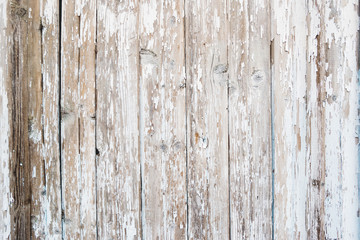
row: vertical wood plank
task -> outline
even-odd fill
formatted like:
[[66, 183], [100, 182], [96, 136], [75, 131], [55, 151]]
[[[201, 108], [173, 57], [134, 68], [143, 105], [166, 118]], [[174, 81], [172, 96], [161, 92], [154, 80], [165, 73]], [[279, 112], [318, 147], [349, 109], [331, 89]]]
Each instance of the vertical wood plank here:
[[359, 49], [359, 1], [354, 0], [346, 2], [342, 1], [337, 1], [338, 17], [333, 19], [332, 26], [339, 24], [336, 31], [337, 34], [332, 35], [330, 30], [329, 36], [336, 36], [333, 40], [339, 49], [334, 58], [339, 60], [333, 70], [333, 75], [338, 74], [337, 78], [343, 80], [339, 82], [342, 89], [342, 94], [340, 99], [342, 102], [342, 116], [341, 127], [342, 131], [341, 140], [341, 146], [342, 166], [341, 170], [342, 182], [342, 191], [339, 195], [343, 197], [341, 206], [342, 216], [342, 228], [341, 230], [343, 239], [354, 239], [359, 238], [360, 234], [359, 225], [359, 211], [358, 207], [359, 203], [358, 180], [359, 182], [359, 152], [358, 154], [359, 142], [355, 134], [359, 123], [357, 118], [358, 114], [359, 102], [356, 89], [359, 89], [358, 81], [359, 57], [357, 49]]
[[321, 99], [322, 94], [323, 82], [320, 77], [323, 74], [321, 66], [321, 53], [320, 30], [321, 6], [315, 1], [308, 1], [307, 32], [307, 72], [306, 76], [307, 90], [307, 113], [306, 117], [307, 125], [307, 134], [306, 138], [307, 152], [307, 156], [306, 163], [308, 183], [307, 192], [307, 202], [306, 215], [308, 232], [307, 236], [308, 238], [312, 237], [315, 239], [324, 239], [324, 229], [322, 228], [323, 218], [323, 202], [322, 200], [324, 196], [323, 179], [324, 168], [323, 165], [324, 160], [323, 157], [323, 112]]
[[186, 239], [186, 137], [185, 88], [184, 29], [183, 19], [184, 9], [183, 1], [165, 1], [148, 0], [141, 1], [140, 8], [139, 34], [140, 40], [140, 95], [141, 116], [140, 121], [142, 142], [141, 157], [142, 170], [143, 218], [143, 239]]
[[187, 1], [185, 7], [186, 29], [186, 63], [187, 85], [187, 130], [188, 158], [188, 235], [189, 239], [229, 239], [229, 203], [228, 158], [228, 98], [227, 94], [228, 82], [228, 67], [227, 50], [228, 26], [226, 1], [201, 0], [203, 1]]
[[61, 137], [62, 163], [62, 182], [64, 217], [64, 238], [92, 239], [96, 238], [96, 209], [95, 168], [95, 156], [96, 152], [95, 145], [95, 50], [96, 28], [96, 0], [86, 1], [81, 0], [73, 1], [65, 1], [62, 2], [62, 55], [61, 108], [61, 127], [62, 133]]
[[273, 110], [274, 117], [273, 121], [274, 133], [274, 239], [299, 239], [304, 238], [307, 234], [305, 224], [306, 197], [307, 186], [305, 169], [306, 151], [305, 141], [306, 139], [306, 36], [307, 32], [306, 25], [306, 21], [307, 7], [305, 2], [299, 1], [272, 1], [273, 41], [273, 87], [274, 105]]
[[29, 45], [28, 54], [29, 58], [28, 63], [28, 91], [29, 98], [28, 102], [29, 108], [28, 124], [29, 138], [29, 152], [31, 164], [29, 175], [31, 182], [31, 235], [33, 239], [42, 239], [48, 237], [54, 239], [61, 239], [61, 198], [60, 179], [59, 144], [59, 109], [58, 105], [59, 99], [59, 19], [58, 17], [59, 9], [58, 1], [54, 0], [49, 0], [45, 1], [29, 1], [26, 14], [28, 18], [27, 45]]
[[10, 176], [11, 172], [10, 168], [11, 150], [10, 145], [11, 127], [10, 123], [11, 117], [11, 111], [9, 103], [11, 96], [11, 87], [10, 68], [8, 61], [10, 52], [8, 46], [10, 45], [8, 31], [9, 19], [8, 14], [9, 8], [8, 1], [0, 1], [0, 43], [0, 54], [1, 56], [0, 61], [0, 131], [0, 174], [0, 194], [3, 198], [0, 202], [0, 239], [10, 239], [11, 234], [10, 203], [11, 196], [10, 187]]
[[270, 7], [268, 1], [230, 1], [229, 12], [230, 29], [229, 44], [229, 127], [230, 180], [231, 238], [236, 239], [271, 239], [272, 217], [271, 207], [272, 199], [272, 193], [271, 189], [272, 183], [271, 132], [271, 104], [270, 89], [271, 85], [270, 66]]
[[[5, 60], [8, 66], [7, 81], [4, 85], [7, 92], [11, 97], [4, 102], [10, 107], [8, 112], [11, 119], [10, 131], [12, 135], [6, 139], [11, 149], [9, 166], [10, 176], [10, 188], [11, 194], [8, 201], [11, 218], [11, 239], [20, 239], [39, 238], [46, 235], [55, 239], [61, 237], [61, 224], [60, 187], [58, 129], [58, 36], [57, 1], [49, 1], [40, 2], [14, 1], [6, 1], [9, 23], [5, 28], [8, 37], [6, 41], [8, 50]], [[48, 85], [56, 85], [49, 90]], [[44, 38], [47, 43], [42, 44]], [[51, 9], [49, 13], [49, 4]]]
[[[42, 71], [43, 55], [42, 50], [47, 50], [42, 47], [43, 33], [47, 30], [43, 28], [42, 19], [42, 10], [39, 2], [28, 2], [28, 7], [29, 11], [28, 16], [28, 30], [27, 43], [30, 47], [28, 51], [31, 57], [31, 61], [28, 61], [29, 67], [28, 71], [29, 91], [29, 110], [28, 125], [29, 137], [29, 153], [31, 161], [30, 173], [32, 202], [31, 207], [31, 237], [35, 239], [44, 238], [46, 234], [44, 208], [41, 207], [47, 202], [44, 196], [46, 193], [46, 179], [43, 177], [46, 176], [46, 167], [42, 155], [42, 147], [44, 143], [43, 126], [43, 78]], [[61, 231], [61, 224], [59, 227]]]
[[12, 134], [10, 138], [10, 167], [11, 171], [10, 180], [10, 186], [11, 196], [10, 203], [11, 225], [11, 239], [24, 239], [29, 237], [31, 233], [30, 226], [30, 201], [31, 197], [29, 175], [30, 164], [29, 153], [28, 118], [29, 110], [28, 101], [29, 103], [28, 88], [28, 57], [27, 52], [29, 46], [26, 45], [27, 33], [28, 27], [26, 21], [27, 16], [26, 14], [27, 4], [23, 1], [8, 1], [9, 12], [10, 10], [9, 19], [10, 23], [8, 26], [9, 44], [8, 48], [10, 49], [8, 60], [10, 77], [11, 95], [11, 99], [9, 99], [9, 104], [11, 111], [11, 123], [10, 127]]
[[357, 66], [358, 62], [356, 49], [358, 46], [358, 1], [349, 1], [345, 2], [339, 0], [323, 3], [323, 11], [321, 29], [323, 44], [321, 47], [324, 54], [321, 56], [324, 70], [324, 75], [322, 81], [324, 82], [322, 103], [324, 110], [324, 145], [325, 162], [324, 187], [325, 191], [324, 206], [324, 230], [326, 239], [342, 238], [347, 239], [353, 239], [358, 237], [357, 222], [357, 206], [358, 202], [357, 185], [358, 160], [357, 149], [357, 144], [355, 140], [357, 108], [357, 98], [355, 89], [357, 88]]
[[96, 142], [98, 154], [97, 159], [97, 191], [98, 239], [141, 239], [140, 196], [140, 173], [139, 150], [139, 128], [138, 124], [139, 110], [138, 94], [139, 90], [138, 77], [139, 56], [138, 35], [138, 0], [115, 1], [97, 0], [97, 47], [96, 78], [97, 98], [96, 123]]
[[42, 151], [44, 168], [43, 172], [36, 173], [37, 177], [41, 177], [41, 173], [44, 174], [45, 189], [40, 190], [44, 198], [41, 204], [42, 208], [41, 213], [41, 229], [45, 229], [45, 236], [54, 239], [61, 239], [62, 235], [61, 214], [60, 154], [60, 145], [59, 141], [60, 127], [60, 107], [59, 105], [60, 91], [59, 87], [60, 83], [60, 71], [59, 66], [60, 62], [59, 55], [60, 28], [59, 23], [59, 0], [44, 0], [39, 2], [41, 3], [41, 24], [39, 27], [42, 31], [42, 91], [43, 119], [42, 123], [43, 129], [43, 142]]

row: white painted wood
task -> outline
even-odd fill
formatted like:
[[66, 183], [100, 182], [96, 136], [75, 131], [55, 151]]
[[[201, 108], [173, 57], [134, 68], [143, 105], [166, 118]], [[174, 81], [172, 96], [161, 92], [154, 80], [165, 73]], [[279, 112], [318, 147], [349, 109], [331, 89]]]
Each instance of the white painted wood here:
[[8, 18], [7, 14], [8, 8], [8, 1], [0, 1], [0, 42], [2, 43], [0, 46], [0, 67], [0, 134], [0, 183], [0, 194], [2, 197], [0, 203], [0, 239], [9, 239], [11, 234], [10, 207], [11, 200], [10, 183], [10, 172], [11, 170], [9, 165], [10, 159], [10, 154], [9, 137], [11, 136], [10, 127], [10, 118], [8, 101], [10, 91], [9, 86], [10, 83], [9, 78], [8, 51], [8, 45], [9, 47], [7, 30]]
[[326, 2], [323, 6], [323, 13], [322, 17], [324, 22], [323, 31], [324, 36], [325, 66], [325, 88], [326, 93], [324, 101], [325, 115], [325, 157], [326, 161], [325, 184], [325, 217], [324, 221], [325, 225], [325, 237], [329, 239], [337, 238], [350, 239], [355, 239], [359, 237], [358, 226], [358, 195], [357, 191], [358, 173], [358, 160], [356, 136], [356, 130], [358, 110], [357, 87], [358, 57], [356, 49], [359, 47], [358, 30], [359, 23], [358, 18], [358, 1], [339, 1]]
[[86, 1], [76, 0], [78, 1], [63, 1], [62, 11], [62, 36], [61, 34], [62, 58], [61, 107], [61, 133], [62, 138], [61, 142], [62, 170], [62, 191], [64, 214], [64, 221], [63, 234], [65, 239], [77, 238], [80, 239], [96, 239], [96, 221], [95, 156], [96, 152], [95, 145], [95, 51], [96, 29], [96, 0]]
[[323, 217], [323, 209], [322, 200], [324, 195], [323, 180], [323, 147], [322, 121], [323, 117], [322, 104], [319, 100], [321, 97], [321, 90], [322, 88], [320, 78], [321, 74], [321, 61], [320, 56], [321, 52], [320, 35], [320, 10], [319, 5], [314, 1], [308, 1], [307, 34], [307, 63], [306, 84], [307, 92], [306, 101], [307, 113], [306, 118], [307, 124], [306, 143], [307, 147], [306, 158], [306, 169], [308, 186], [307, 191], [306, 225], [308, 229], [308, 238], [320, 239], [324, 238], [324, 232], [322, 228]]
[[59, 47], [60, 22], [59, 15], [59, 2], [56, 0], [42, 0], [40, 5], [41, 9], [41, 19], [43, 27], [42, 41], [43, 47], [42, 53], [43, 93], [42, 99], [43, 111], [42, 122], [44, 138], [44, 142], [42, 148], [43, 159], [45, 167], [45, 174], [46, 188], [41, 190], [42, 195], [46, 189], [46, 194], [40, 206], [42, 206], [41, 213], [41, 229], [44, 229], [46, 237], [50, 239], [62, 239], [61, 209], [60, 166], [60, 148], [59, 137], [60, 131], [59, 127], [60, 123], [59, 114], [60, 110], [59, 103], [60, 92], [59, 87], [60, 78], [59, 67], [60, 62], [59, 55], [60, 48]]
[[143, 239], [186, 239], [186, 133], [185, 91], [184, 22], [184, 6], [182, 1], [164, 1], [148, 0], [140, 2], [139, 21], [140, 55], [140, 112], [141, 139], [142, 145], [141, 153], [142, 175], [142, 189]]
[[230, 183], [231, 239], [266, 239], [271, 237], [272, 220], [271, 215], [272, 193], [271, 189], [272, 183], [271, 140], [271, 103], [270, 46], [270, 4], [266, 1], [231, 1], [229, 6], [230, 36], [228, 41], [229, 45], [229, 124]]
[[97, 43], [96, 76], [97, 101], [96, 114], [96, 145], [98, 152], [96, 172], [97, 176], [97, 223], [99, 239], [140, 239], [142, 230], [140, 214], [141, 200], [140, 195], [139, 122], [139, 79], [138, 70], [139, 66], [138, 15], [139, 8], [137, 0], [117, 1], [97, 0]]
[[4, 0], [0, 2], [0, 152], [0, 239], [301, 239], [355, 239], [359, 238], [358, 159], [358, 51], [359, 37], [358, 0], [307, 1], [278, 1], [250, 0], [216, 1], [132, 0], [118, 1], [96, 0], [42, 0], [38, 1]]
[[274, 239], [302, 239], [306, 237], [307, 231], [305, 223], [307, 182], [305, 169], [306, 163], [306, 89], [306, 22], [307, 6], [305, 2], [299, 1], [272, 1], [272, 17], [273, 59], [272, 66], [273, 96], [274, 160]]
[[204, 0], [200, 1], [186, 1], [185, 7], [186, 35], [187, 113], [187, 125], [188, 197], [188, 239], [229, 239], [229, 186], [228, 163], [228, 98], [227, 94], [228, 78], [228, 56], [227, 52], [228, 34], [227, 7], [226, 2], [220, 1]]
[[61, 239], [61, 198], [60, 179], [59, 140], [59, 53], [59, 19], [57, 15], [59, 6], [57, 1], [49, 0], [40, 2], [29, 1], [26, 12], [28, 28], [26, 35], [26, 40], [23, 44], [28, 46], [27, 52], [28, 60], [23, 60], [28, 62], [29, 66], [28, 73], [28, 90], [29, 98], [27, 103], [29, 107], [28, 118], [29, 140], [29, 157], [30, 163], [29, 176], [29, 180], [31, 184], [31, 213], [30, 220], [32, 224], [31, 229], [31, 237], [34, 239], [43, 239], [47, 237], [53, 239]]

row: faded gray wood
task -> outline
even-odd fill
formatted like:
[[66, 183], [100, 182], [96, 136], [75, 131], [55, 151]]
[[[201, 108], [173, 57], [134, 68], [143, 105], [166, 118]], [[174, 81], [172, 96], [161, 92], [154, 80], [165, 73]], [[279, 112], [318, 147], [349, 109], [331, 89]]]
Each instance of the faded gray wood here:
[[359, 235], [358, 200], [358, 79], [358, 0], [306, 1], [220, 1], [126, 0], [122, 1], [86, 0], [2, 0], [0, 4], [0, 183], [0, 239], [332, 239], [356, 239]]
[[140, 212], [141, 207], [140, 188], [139, 132], [138, 122], [139, 118], [139, 75], [138, 71], [139, 65], [138, 23], [138, 0], [120, 1], [97, 0], [97, 46], [96, 69], [96, 145], [98, 154], [96, 167], [97, 185], [97, 226], [99, 239], [140, 239], [142, 230]]
[[64, 0], [62, 3], [62, 25], [61, 42], [61, 73], [61, 140], [62, 186], [62, 198], [64, 215], [63, 234], [65, 238], [90, 239], [96, 239], [96, 201], [95, 156], [96, 152], [95, 145], [95, 51], [96, 29], [96, 0], [82, 1], [81, 0], [71, 1]]
[[185, 10], [186, 26], [186, 68], [187, 80], [186, 84], [187, 90], [187, 135], [188, 189], [188, 239], [229, 239], [229, 187], [228, 164], [228, 98], [227, 94], [228, 82], [228, 56], [227, 52], [228, 34], [227, 7], [224, 1], [203, 0], [194, 2], [186, 2]]
[[297, 1], [283, 1], [285, 2], [274, 1], [272, 8], [273, 28], [272, 32], [273, 42], [273, 60], [272, 64], [273, 84], [273, 107], [274, 161], [274, 239], [297, 239], [304, 238], [307, 233], [305, 214], [306, 214], [306, 194], [307, 190], [306, 163], [306, 146], [305, 142], [306, 134], [306, 42], [306, 22], [307, 6], [305, 2]]
[[183, 19], [184, 9], [183, 1], [165, 1], [149, 0], [140, 2], [139, 18], [140, 58], [140, 125], [142, 178], [142, 222], [144, 239], [186, 239], [186, 155], [186, 127], [185, 122], [186, 118], [185, 105], [185, 78], [184, 23]]
[[231, 1], [229, 16], [230, 26], [229, 49], [229, 141], [230, 187], [231, 235], [232, 239], [266, 239], [271, 236], [272, 222], [271, 206], [272, 202], [272, 168], [271, 145], [271, 98], [270, 94], [271, 86], [270, 55], [271, 51], [270, 36], [270, 4], [266, 1]]

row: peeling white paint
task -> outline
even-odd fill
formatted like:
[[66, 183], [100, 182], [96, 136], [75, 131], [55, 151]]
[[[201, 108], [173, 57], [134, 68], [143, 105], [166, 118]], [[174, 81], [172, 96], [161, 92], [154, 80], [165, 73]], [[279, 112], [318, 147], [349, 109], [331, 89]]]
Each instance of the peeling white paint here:
[[0, 194], [1, 198], [0, 205], [0, 239], [7, 239], [11, 237], [10, 212], [11, 197], [10, 192], [10, 168], [9, 163], [11, 154], [9, 147], [9, 142], [10, 130], [8, 96], [7, 82], [8, 76], [8, 48], [7, 50], [8, 42], [6, 29], [7, 23], [7, 1], [0, 1], [0, 15], [2, 20], [0, 22], [0, 42], [2, 43], [0, 46], [0, 55], [2, 56], [0, 59], [0, 125], [0, 170]]

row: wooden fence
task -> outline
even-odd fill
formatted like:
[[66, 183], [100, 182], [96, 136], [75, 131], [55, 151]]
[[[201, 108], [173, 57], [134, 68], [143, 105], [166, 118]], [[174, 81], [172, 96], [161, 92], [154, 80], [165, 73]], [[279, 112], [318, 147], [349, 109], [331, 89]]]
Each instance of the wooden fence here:
[[0, 0], [0, 239], [344, 239], [359, 239], [358, 158], [358, 8], [358, 0], [126, 0]]

